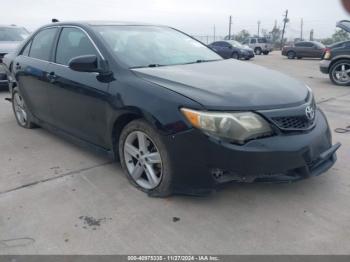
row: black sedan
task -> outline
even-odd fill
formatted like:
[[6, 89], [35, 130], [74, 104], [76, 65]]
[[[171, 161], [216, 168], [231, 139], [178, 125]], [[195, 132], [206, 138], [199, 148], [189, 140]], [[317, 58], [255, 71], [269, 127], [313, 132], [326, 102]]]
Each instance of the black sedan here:
[[291, 181], [322, 174], [336, 162], [335, 153], [340, 144], [332, 145], [330, 130], [324, 113], [316, 106], [311, 90], [303, 84], [289, 77], [262, 67], [233, 60], [224, 60], [200, 42], [170, 27], [123, 23], [75, 22], [71, 23], [54, 23], [40, 28], [21, 46], [10, 67], [12, 75], [16, 81], [11, 84], [12, 102], [15, 116], [19, 125], [26, 128], [41, 126], [72, 140], [106, 153], [120, 161], [126, 175], [133, 185], [152, 196], [164, 196], [174, 193], [187, 193], [194, 194], [206, 192], [218, 185], [230, 181], [248, 182], [259, 181]]
[[210, 44], [209, 47], [217, 53], [222, 57], [226, 59], [230, 58], [237, 59], [243, 59], [248, 60], [254, 57], [254, 53], [253, 49], [252, 49], [247, 46], [245, 46], [234, 40], [225, 40], [221, 41], [217, 41]]

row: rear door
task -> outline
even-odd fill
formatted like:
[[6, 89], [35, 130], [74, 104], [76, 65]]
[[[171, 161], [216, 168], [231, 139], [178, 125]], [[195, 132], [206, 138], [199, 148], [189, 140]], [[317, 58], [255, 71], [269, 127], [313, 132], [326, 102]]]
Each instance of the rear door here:
[[108, 93], [108, 83], [101, 82], [97, 79], [98, 73], [79, 72], [71, 70], [68, 66], [70, 60], [75, 57], [85, 55], [96, 55], [99, 59], [103, 58], [86, 32], [80, 28], [76, 27], [64, 27], [60, 33], [57, 45], [54, 62], [50, 65], [48, 70], [51, 76], [51, 82], [49, 88], [49, 93], [50, 101], [56, 126], [75, 136], [100, 146], [107, 146], [107, 118], [106, 113]]
[[231, 58], [232, 52], [233, 52], [233, 48], [231, 44], [227, 42], [223, 41], [222, 44], [222, 54], [224, 55], [221, 55], [225, 58]]
[[48, 74], [49, 62], [52, 58], [53, 45], [57, 36], [58, 28], [56, 27], [44, 29], [38, 32], [31, 41], [27, 43], [22, 52], [13, 62], [14, 73], [18, 84], [19, 89], [25, 101], [28, 108], [33, 115], [39, 119], [50, 123], [52, 122], [49, 99], [48, 98], [48, 86], [49, 84], [47, 76]]
[[298, 57], [314, 57], [314, 47], [313, 43], [309, 42], [300, 42], [295, 44], [296, 49], [295, 50]]

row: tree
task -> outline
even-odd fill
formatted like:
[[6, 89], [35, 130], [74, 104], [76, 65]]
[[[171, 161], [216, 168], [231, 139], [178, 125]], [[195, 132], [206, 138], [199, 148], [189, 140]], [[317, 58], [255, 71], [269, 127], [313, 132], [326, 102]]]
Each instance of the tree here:
[[250, 35], [248, 31], [247, 30], [243, 30], [241, 31], [235, 35], [234, 39], [239, 42], [242, 42], [249, 37], [250, 37]]
[[343, 30], [336, 30], [336, 31], [332, 36], [332, 37], [324, 39], [321, 42], [326, 45], [329, 45], [334, 43], [343, 41], [350, 40], [350, 38], [349, 33]]

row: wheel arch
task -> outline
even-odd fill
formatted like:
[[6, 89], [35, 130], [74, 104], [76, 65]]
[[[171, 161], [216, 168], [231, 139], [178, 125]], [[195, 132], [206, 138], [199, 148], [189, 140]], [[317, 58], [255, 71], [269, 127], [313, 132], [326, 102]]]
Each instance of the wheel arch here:
[[138, 112], [128, 111], [119, 116], [114, 119], [111, 132], [111, 139], [114, 156], [115, 160], [119, 161], [118, 143], [121, 133], [125, 126], [131, 122], [132, 121], [138, 119], [144, 119], [143, 115]]
[[343, 56], [338, 56], [332, 59], [332, 60], [329, 66], [329, 71], [330, 73], [331, 69], [335, 63], [339, 62], [341, 60], [348, 60], [350, 63], [350, 57], [349, 55], [345, 55]]
[[[124, 110], [120, 113], [113, 116], [111, 123], [112, 123], [111, 128], [110, 135], [111, 147], [113, 150], [115, 159], [119, 161], [119, 155], [117, 147], [121, 133], [125, 126], [131, 122], [137, 119], [142, 119], [151, 125], [154, 129], [159, 130], [161, 134], [166, 135], [173, 133], [173, 129], [177, 127], [177, 126], [166, 125], [161, 122], [155, 115], [147, 111], [145, 111], [139, 108], [131, 107]], [[188, 129], [188, 127], [184, 125], [181, 125], [178, 131]]]

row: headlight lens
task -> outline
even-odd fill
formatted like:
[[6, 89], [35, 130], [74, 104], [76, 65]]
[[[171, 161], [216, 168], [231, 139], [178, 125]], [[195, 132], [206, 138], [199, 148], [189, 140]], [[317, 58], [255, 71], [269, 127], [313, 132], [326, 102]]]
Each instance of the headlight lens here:
[[182, 108], [181, 111], [189, 122], [195, 127], [211, 135], [227, 139], [235, 143], [244, 144], [248, 140], [264, 136], [272, 135], [272, 130], [270, 126], [262, 117], [257, 114], [250, 112], [229, 113], [197, 111], [190, 109]]

